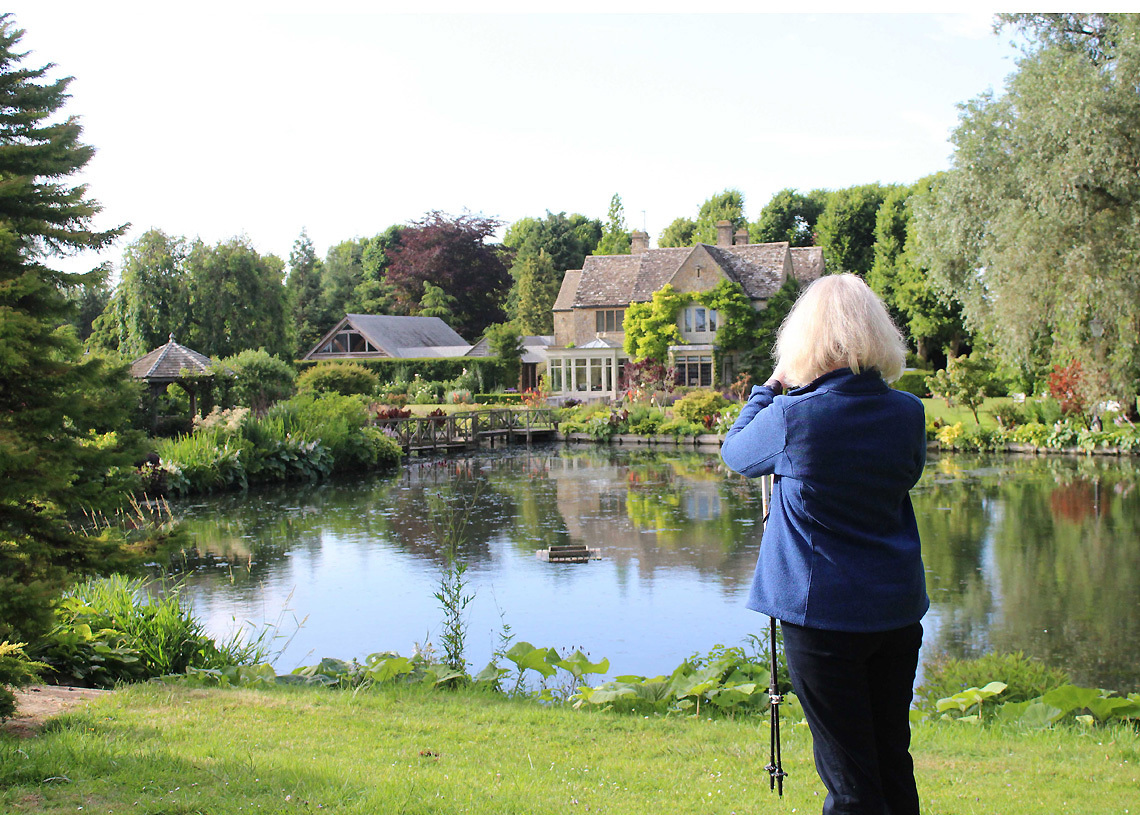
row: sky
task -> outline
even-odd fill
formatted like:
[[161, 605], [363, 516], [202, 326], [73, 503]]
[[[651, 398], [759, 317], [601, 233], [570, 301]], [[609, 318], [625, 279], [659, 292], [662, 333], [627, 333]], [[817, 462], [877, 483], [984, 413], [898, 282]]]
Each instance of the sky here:
[[702, 201], [727, 188], [743, 192], [749, 220], [782, 188], [837, 188], [866, 183], [908, 183], [949, 166], [959, 105], [991, 89], [999, 92], [1017, 60], [1010, 33], [993, 34], [990, 14], [579, 14], [447, 13], [399, 15], [359, 11], [364, 5], [330, 0], [325, 3], [134, 4], [16, 0], [7, 6], [25, 34], [26, 66], [56, 63], [55, 75], [75, 76], [65, 113], [79, 116], [96, 154], [81, 179], [104, 208], [98, 226], [132, 225], [124, 238], [101, 256], [69, 261], [74, 272], [105, 259], [117, 265], [126, 244], [151, 228], [212, 243], [244, 234], [259, 252], [287, 258], [303, 228], [322, 255], [333, 244], [419, 219], [428, 211], [480, 213], [507, 222], [564, 211], [605, 219], [612, 194], [621, 194], [628, 226], [647, 230], [653, 240], [677, 217], [695, 218]]

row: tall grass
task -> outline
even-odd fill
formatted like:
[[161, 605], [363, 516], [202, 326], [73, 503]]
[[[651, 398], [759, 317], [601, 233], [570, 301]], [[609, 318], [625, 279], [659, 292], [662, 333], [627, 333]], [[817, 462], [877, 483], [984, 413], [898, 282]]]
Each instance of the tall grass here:
[[263, 638], [244, 639], [239, 633], [220, 643], [211, 637], [182, 600], [180, 586], [168, 587], [162, 595], [148, 593], [144, 579], [114, 575], [106, 578], [88, 579], [69, 590], [58, 604], [55, 627], [37, 648], [37, 655], [48, 665], [57, 680], [100, 686], [186, 672], [187, 667], [209, 668], [263, 662], [269, 653]]
[[228, 421], [223, 411], [216, 421], [204, 422], [191, 434], [157, 443], [168, 492], [175, 494], [206, 492], [221, 489], [245, 489], [250, 483], [298, 480], [317, 481], [333, 472], [369, 469], [397, 462], [402, 454], [400, 447], [371, 425], [372, 417], [363, 397], [309, 392], [273, 406], [263, 418], [244, 413], [238, 421]]

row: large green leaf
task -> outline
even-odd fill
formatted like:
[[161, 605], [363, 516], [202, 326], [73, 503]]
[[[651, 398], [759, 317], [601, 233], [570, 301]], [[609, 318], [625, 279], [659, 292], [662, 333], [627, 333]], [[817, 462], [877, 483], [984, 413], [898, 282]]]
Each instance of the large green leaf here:
[[516, 664], [520, 672], [527, 669], [533, 670], [545, 677], [551, 677], [556, 671], [552, 662], [558, 659], [557, 651], [547, 648], [536, 648], [528, 642], [520, 642], [514, 646], [506, 653], [506, 657]]
[[1099, 697], [1090, 701], [1086, 706], [1097, 720], [1102, 722], [1112, 718], [1133, 718], [1140, 717], [1140, 703], [1121, 697]]
[[375, 660], [365, 673], [368, 678], [380, 684], [393, 680], [398, 677], [412, 673], [415, 667], [411, 660], [405, 657], [396, 656]]
[[557, 661], [553, 664], [568, 671], [577, 679], [581, 679], [583, 675], [590, 673], [605, 674], [609, 669], [609, 658], [603, 658], [599, 663], [592, 663], [581, 650], [576, 650], [573, 654]]
[[1049, 705], [1059, 708], [1065, 714], [1088, 707], [1102, 695], [1098, 689], [1080, 687], [1071, 685], [1064, 685], [1043, 695], [1041, 701]]

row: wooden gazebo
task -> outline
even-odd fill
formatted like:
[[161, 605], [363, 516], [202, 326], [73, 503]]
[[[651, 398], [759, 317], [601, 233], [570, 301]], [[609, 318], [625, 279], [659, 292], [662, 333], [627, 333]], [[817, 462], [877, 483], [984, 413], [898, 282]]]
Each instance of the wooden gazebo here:
[[168, 343], [150, 352], [132, 363], [131, 374], [134, 378], [144, 381], [148, 386], [152, 405], [158, 394], [172, 384], [177, 384], [188, 393], [191, 417], [198, 415], [200, 395], [208, 397], [212, 394], [214, 372], [212, 368], [213, 360], [202, 354], [175, 342], [174, 335], [170, 333]]

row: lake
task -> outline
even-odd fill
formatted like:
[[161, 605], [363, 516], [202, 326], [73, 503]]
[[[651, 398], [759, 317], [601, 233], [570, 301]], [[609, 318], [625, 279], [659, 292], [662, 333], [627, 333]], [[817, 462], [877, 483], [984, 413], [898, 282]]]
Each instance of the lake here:
[[[670, 673], [684, 658], [717, 645], [740, 645], [765, 630], [766, 618], [744, 608], [760, 541], [760, 485], [726, 471], [715, 453], [553, 445], [480, 452], [457, 458], [413, 458], [393, 474], [273, 490], [211, 497], [173, 505], [197, 547], [177, 560], [188, 598], [213, 635], [227, 635], [240, 626], [275, 624], [279, 672], [329, 656], [350, 659], [387, 649], [410, 655], [416, 646], [438, 641], [443, 615], [436, 597], [448, 539], [469, 568], [467, 656], [473, 672], [482, 668], [505, 637], [611, 659], [610, 675]], [[932, 455], [913, 497], [921, 534], [932, 608], [925, 619], [924, 659], [1018, 650], [1068, 670], [1076, 683], [1124, 691], [1140, 690], [1140, 471], [1131, 459], [1010, 456]], [[552, 564], [538, 561], [535, 551], [566, 542], [601, 548], [602, 560], [583, 564]]]

